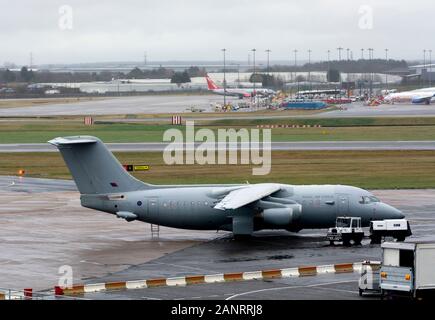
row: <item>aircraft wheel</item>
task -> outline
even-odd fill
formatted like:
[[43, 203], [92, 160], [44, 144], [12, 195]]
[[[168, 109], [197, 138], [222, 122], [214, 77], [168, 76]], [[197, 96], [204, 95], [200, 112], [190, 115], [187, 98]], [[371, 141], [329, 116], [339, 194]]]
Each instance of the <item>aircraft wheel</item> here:
[[354, 244], [357, 245], [361, 245], [361, 244], [363, 237], [364, 236], [355, 236], [353, 240], [354, 240]]
[[243, 241], [251, 239], [251, 235], [233, 235], [234, 240], [237, 241]]

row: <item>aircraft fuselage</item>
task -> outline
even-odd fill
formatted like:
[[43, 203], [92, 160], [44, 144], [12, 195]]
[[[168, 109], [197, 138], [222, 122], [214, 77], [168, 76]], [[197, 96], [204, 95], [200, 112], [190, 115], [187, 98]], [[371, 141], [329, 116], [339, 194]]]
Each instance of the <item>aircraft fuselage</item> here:
[[[371, 220], [400, 218], [404, 215], [398, 210], [380, 201], [365, 203], [362, 199], [373, 195], [367, 191], [352, 186], [316, 185], [299, 186], [283, 185], [282, 190], [275, 196], [258, 201], [247, 207], [235, 210], [224, 210], [214, 209], [215, 204], [222, 198], [216, 194], [216, 190], [226, 186], [209, 186], [161, 187], [154, 189], [129, 192], [107, 195], [81, 195], [82, 206], [115, 214], [119, 212], [130, 212], [137, 216], [137, 220], [149, 223], [176, 228], [202, 230], [224, 230], [233, 231], [234, 217], [253, 217], [253, 230], [270, 229], [284, 229], [292, 231], [298, 231], [305, 228], [327, 228], [335, 225], [336, 216], [354, 216], [361, 217], [363, 226], [368, 226]], [[292, 213], [288, 220], [271, 215], [269, 209], [283, 204], [292, 207]]]

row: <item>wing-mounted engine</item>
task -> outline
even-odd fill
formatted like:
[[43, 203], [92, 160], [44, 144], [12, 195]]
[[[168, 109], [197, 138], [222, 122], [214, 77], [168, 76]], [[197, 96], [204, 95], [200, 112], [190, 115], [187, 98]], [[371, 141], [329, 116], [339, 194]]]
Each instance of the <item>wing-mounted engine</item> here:
[[299, 222], [302, 211], [302, 206], [293, 200], [286, 198], [279, 198], [270, 196], [259, 201], [255, 205], [255, 220], [254, 218], [255, 229], [286, 229], [290, 231], [300, 231]]
[[299, 231], [298, 223], [302, 210], [302, 206], [296, 202], [288, 198], [292, 194], [280, 184], [257, 184], [238, 187], [231, 190], [221, 190], [226, 192], [215, 191], [216, 196], [225, 196], [218, 201], [214, 208], [228, 212], [232, 217], [232, 230], [235, 235], [246, 235], [251, 234], [254, 230], [269, 229], [285, 229], [295, 231]]

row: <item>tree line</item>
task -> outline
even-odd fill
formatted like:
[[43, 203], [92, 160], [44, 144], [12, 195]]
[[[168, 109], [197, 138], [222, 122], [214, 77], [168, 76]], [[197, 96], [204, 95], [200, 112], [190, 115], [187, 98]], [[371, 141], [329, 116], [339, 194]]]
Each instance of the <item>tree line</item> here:
[[[382, 59], [374, 59], [370, 60], [364, 59], [358, 60], [324, 61], [312, 63], [306, 63], [302, 65], [295, 66], [289, 65], [274, 65], [269, 67], [269, 72], [297, 72], [320, 71], [327, 71], [333, 69], [345, 73], [381, 73], [400, 68], [407, 69], [409, 64], [404, 60], [396, 60], [392, 59], [388, 60]], [[266, 73], [268, 68], [263, 68], [259, 70]]]
[[172, 69], [162, 67], [149, 70], [145, 69], [141, 69], [137, 67], [126, 73], [105, 71], [99, 72], [53, 72], [41, 70], [42, 71], [34, 71], [30, 70], [26, 67], [22, 67], [20, 71], [13, 71], [9, 69], [0, 70], [0, 83], [51, 83], [84, 82], [106, 81], [110, 81], [118, 79], [171, 79], [171, 82], [176, 83], [181, 80], [185, 82], [190, 82], [190, 77], [202, 77], [206, 75], [206, 69], [195, 66], [193, 66], [182, 72], [176, 72]]

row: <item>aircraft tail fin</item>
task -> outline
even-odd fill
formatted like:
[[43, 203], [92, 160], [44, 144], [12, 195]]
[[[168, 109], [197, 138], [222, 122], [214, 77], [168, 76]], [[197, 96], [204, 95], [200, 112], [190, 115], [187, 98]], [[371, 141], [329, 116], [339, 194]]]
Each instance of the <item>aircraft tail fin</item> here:
[[211, 78], [207, 75], [206, 77], [208, 88], [208, 90], [214, 90], [219, 89], [219, 88]]
[[106, 194], [133, 191], [151, 188], [151, 186], [144, 183], [131, 176], [107, 148], [101, 140], [95, 137], [89, 136], [75, 136], [71, 137], [60, 137], [47, 141], [58, 148], [64, 159], [81, 194]]

